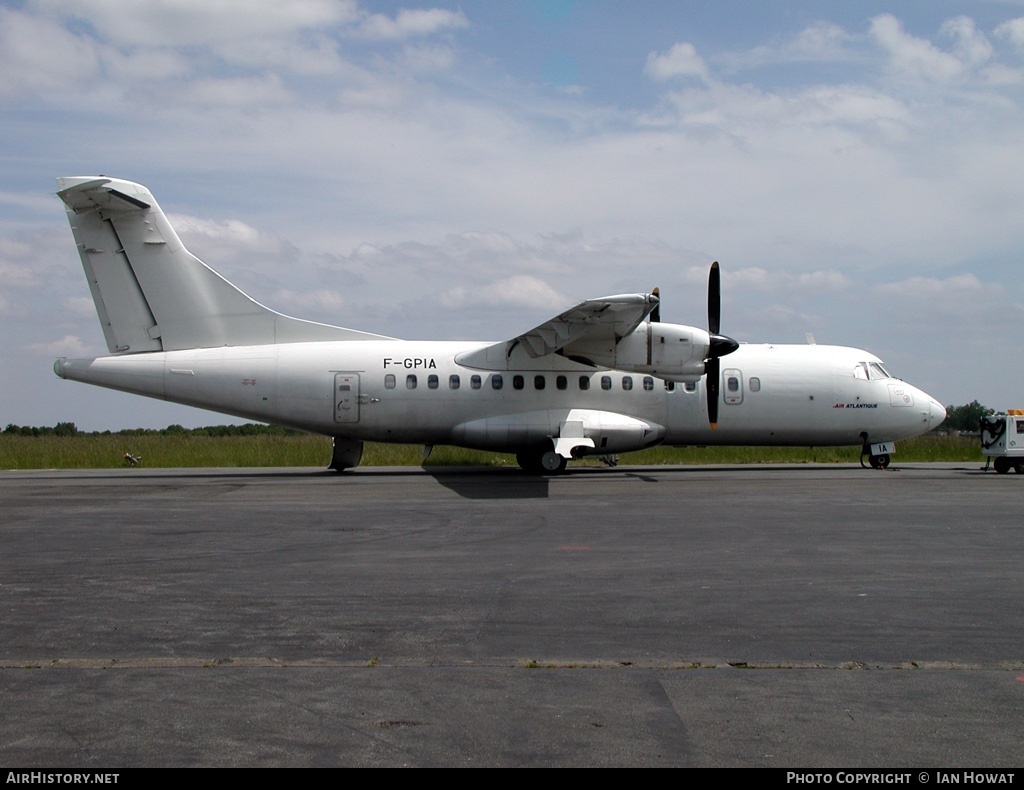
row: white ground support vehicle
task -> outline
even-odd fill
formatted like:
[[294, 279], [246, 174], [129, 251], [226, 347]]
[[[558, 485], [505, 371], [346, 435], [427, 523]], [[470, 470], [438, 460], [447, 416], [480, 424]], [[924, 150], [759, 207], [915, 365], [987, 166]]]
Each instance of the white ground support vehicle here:
[[981, 421], [981, 438], [983, 455], [988, 456], [997, 473], [1005, 474], [1012, 468], [1018, 473], [1024, 474], [1024, 409], [1012, 409], [1004, 413], [983, 417]]

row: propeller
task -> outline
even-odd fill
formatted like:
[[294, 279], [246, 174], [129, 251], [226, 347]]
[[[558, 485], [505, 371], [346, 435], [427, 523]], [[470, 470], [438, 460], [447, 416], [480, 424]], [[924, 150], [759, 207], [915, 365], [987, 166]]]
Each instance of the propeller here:
[[710, 426], [713, 431], [717, 428], [721, 371], [720, 358], [737, 350], [739, 344], [734, 339], [720, 334], [721, 312], [721, 276], [718, 262], [714, 262], [710, 268], [708, 291], [708, 322], [710, 338], [708, 356], [705, 362], [707, 405]]
[[653, 310], [650, 312], [649, 318], [651, 322], [660, 322], [660, 316], [661, 312], [660, 305], [660, 289], [656, 286], [652, 292], [653, 296], [658, 299]]

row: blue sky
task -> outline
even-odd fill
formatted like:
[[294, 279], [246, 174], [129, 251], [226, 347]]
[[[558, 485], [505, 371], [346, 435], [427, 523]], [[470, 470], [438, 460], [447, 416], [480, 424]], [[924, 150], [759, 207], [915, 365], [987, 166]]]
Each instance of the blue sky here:
[[1024, 2], [430, 2], [139, 0], [0, 1], [0, 424], [49, 424], [70, 419], [84, 429], [212, 424], [223, 417], [60, 381], [51, 372], [54, 357], [102, 355], [106, 348], [52, 178], [103, 173], [142, 182], [152, 190], [190, 249], [252, 296], [285, 313], [401, 337], [497, 339], [513, 336], [584, 298], [661, 286], [665, 320], [703, 325], [707, 265], [714, 259], [723, 265], [723, 330], [742, 341], [832, 343], [869, 349], [898, 374], [950, 405], [977, 399], [997, 409], [1024, 407], [1023, 355], [1014, 341], [1024, 318], [1024, 107]]

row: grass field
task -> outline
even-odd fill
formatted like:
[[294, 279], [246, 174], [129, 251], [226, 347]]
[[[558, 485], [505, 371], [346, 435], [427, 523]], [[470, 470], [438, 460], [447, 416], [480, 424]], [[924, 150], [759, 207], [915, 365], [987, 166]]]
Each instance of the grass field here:
[[[161, 435], [126, 436], [122, 435], [30, 436], [0, 434], [0, 469], [54, 469], [109, 468], [125, 466], [124, 453], [140, 457], [145, 467], [256, 467], [277, 466], [326, 467], [332, 452], [329, 438], [304, 434], [243, 436]], [[789, 463], [856, 463], [860, 456], [859, 448], [803, 448], [799, 447], [711, 448], [658, 448], [620, 456], [622, 464], [659, 464], [663, 465]], [[893, 462], [982, 461], [978, 439], [966, 436], [927, 435], [899, 443]], [[437, 446], [425, 464], [429, 466], [483, 465], [516, 466], [514, 456]], [[367, 444], [361, 465], [378, 466], [417, 466], [423, 464], [421, 445]], [[601, 464], [597, 458], [588, 458], [575, 464]]]

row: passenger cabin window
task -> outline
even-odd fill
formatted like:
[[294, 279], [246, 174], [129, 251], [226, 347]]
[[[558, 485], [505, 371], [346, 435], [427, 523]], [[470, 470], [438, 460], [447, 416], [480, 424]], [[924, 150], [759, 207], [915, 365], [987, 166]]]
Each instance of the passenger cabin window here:
[[566, 390], [568, 386], [567, 376], [562, 375], [556, 376], [556, 388], [559, 390]]
[[459, 389], [461, 385], [460, 376], [456, 374], [451, 374], [449, 380], [449, 388], [453, 390]]
[[739, 378], [735, 376], [731, 376], [727, 378], [727, 390], [730, 392], [739, 392]]
[[749, 380], [749, 388], [751, 392], [756, 392], [760, 391], [761, 385], [759, 377], [751, 377]]
[[578, 382], [580, 391], [589, 390], [590, 386], [590, 377], [586, 375], [581, 375]]
[[498, 390], [502, 389], [503, 385], [503, 376], [499, 374], [493, 374], [491, 377], [491, 385], [494, 390]]
[[522, 390], [524, 387], [524, 377], [521, 375], [514, 375], [512, 382], [514, 390]]
[[471, 377], [470, 384], [472, 389], [480, 389], [482, 385], [482, 380], [480, 375], [472, 375]]
[[414, 374], [408, 374], [406, 380], [406, 385], [407, 389], [415, 389], [417, 386], [417, 376]]
[[534, 379], [534, 386], [536, 390], [541, 390], [545, 389], [546, 383], [545, 376], [541, 375], [536, 375]]
[[612, 386], [612, 382], [611, 377], [606, 375], [601, 377], [601, 386], [603, 390], [610, 390]]
[[439, 385], [439, 379], [436, 374], [432, 374], [428, 376], [428, 389], [437, 389]]
[[697, 391], [697, 386], [696, 382], [686, 382], [684, 385], [684, 390], [689, 393], [693, 393]]
[[633, 380], [631, 376], [624, 376], [622, 380], [622, 388], [627, 391], [632, 390], [633, 386]]
[[394, 374], [385, 374], [384, 384], [386, 389], [394, 389], [396, 386], [396, 378]]
[[654, 382], [653, 378], [649, 376], [645, 376], [643, 379], [643, 389], [646, 391], [652, 391], [654, 388]]

